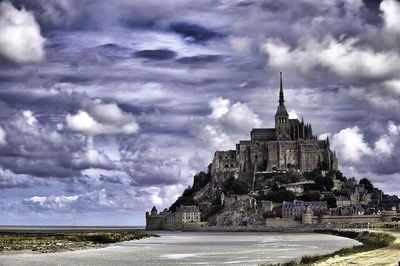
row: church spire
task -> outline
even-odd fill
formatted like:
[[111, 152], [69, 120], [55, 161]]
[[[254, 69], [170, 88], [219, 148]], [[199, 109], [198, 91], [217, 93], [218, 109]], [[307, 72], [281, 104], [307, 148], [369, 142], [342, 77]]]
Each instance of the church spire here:
[[279, 103], [280, 105], [284, 105], [284, 96], [283, 92], [282, 77], [282, 72], [280, 72], [280, 88], [279, 99]]
[[283, 97], [283, 93], [282, 76], [282, 72], [279, 72], [279, 87], [280, 85], [279, 92], [279, 102], [278, 109], [275, 116], [276, 117], [280, 116], [282, 118], [286, 118], [285, 122], [287, 120], [288, 120], [289, 115], [287, 111], [286, 110], [285, 104], [285, 100]]

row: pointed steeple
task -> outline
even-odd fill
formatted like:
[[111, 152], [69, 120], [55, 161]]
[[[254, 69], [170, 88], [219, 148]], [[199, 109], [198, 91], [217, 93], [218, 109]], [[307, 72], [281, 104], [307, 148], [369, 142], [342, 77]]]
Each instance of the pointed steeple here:
[[279, 105], [284, 105], [284, 96], [283, 91], [282, 76], [282, 72], [280, 72], [280, 85], [279, 100]]
[[282, 72], [280, 72], [280, 86], [279, 99], [279, 103], [276, 115], [276, 117], [282, 117], [286, 118], [287, 121], [288, 119], [288, 113], [285, 107], [284, 102], [283, 88], [282, 81]]
[[283, 86], [282, 83], [282, 72], [280, 72], [280, 86], [279, 99], [279, 103], [276, 114], [275, 115], [275, 124], [276, 136], [277, 140], [289, 140], [290, 138], [290, 131], [289, 116], [284, 104]]

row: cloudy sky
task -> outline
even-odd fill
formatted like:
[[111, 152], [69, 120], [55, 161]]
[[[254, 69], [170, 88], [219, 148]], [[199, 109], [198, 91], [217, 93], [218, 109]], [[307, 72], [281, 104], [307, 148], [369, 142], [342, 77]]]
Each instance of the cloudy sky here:
[[112, 1], [76, 0], [13, 0], [0, 3], [0, 224], [135, 225], [144, 224], [144, 211], [154, 204], [161, 209], [170, 205], [191, 182], [194, 173], [207, 168], [215, 150], [234, 149], [236, 140], [248, 138], [251, 127], [272, 127], [277, 104], [279, 71], [283, 71], [286, 103], [292, 117], [303, 117], [321, 137], [330, 136], [333, 147], [337, 152], [341, 169], [347, 176], [369, 177], [388, 194], [400, 192], [400, 3], [394, 0], [375, 1], [349, 0], [256, 0], [116, 0]]

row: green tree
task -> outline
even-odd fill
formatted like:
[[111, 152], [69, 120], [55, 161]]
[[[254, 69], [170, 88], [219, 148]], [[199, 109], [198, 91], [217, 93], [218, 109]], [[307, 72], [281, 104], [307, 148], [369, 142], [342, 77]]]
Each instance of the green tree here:
[[329, 170], [326, 176], [327, 176], [333, 179], [334, 178], [335, 178], [343, 182], [346, 182], [347, 181], [346, 177], [344, 177], [342, 172], [338, 170]]
[[229, 190], [235, 194], [239, 194], [237, 195], [243, 194], [247, 194], [249, 191], [249, 186], [247, 182], [243, 180], [239, 179], [235, 179], [231, 181], [228, 187], [228, 191]]
[[319, 201], [321, 197], [320, 193], [318, 192], [314, 192], [316, 193], [309, 193], [303, 194], [300, 198], [301, 200], [308, 201]]
[[317, 178], [317, 177], [321, 177], [322, 175], [322, 174], [321, 170], [317, 169], [314, 169], [314, 170], [310, 172], [306, 172], [303, 174], [306, 179], [310, 179], [313, 180]]
[[328, 208], [335, 208], [337, 207], [336, 198], [333, 196], [328, 196], [330, 197], [326, 197], [326, 201], [327, 201]]
[[327, 176], [326, 177], [320, 176], [316, 176], [314, 179], [315, 184], [317, 185], [320, 191], [331, 191], [334, 185], [333, 179]]
[[194, 191], [195, 192], [196, 192], [202, 189], [210, 180], [210, 175], [209, 173], [201, 172], [194, 176], [193, 186], [192, 187]]
[[347, 189], [342, 189], [334, 191], [334, 194], [337, 196], [348, 196], [349, 194], [349, 190]]
[[262, 196], [262, 199], [265, 200], [270, 200], [274, 202], [291, 201], [292, 201], [297, 198], [296, 197], [295, 195], [292, 191], [288, 191], [285, 189], [281, 189], [277, 191], [271, 191], [266, 194], [267, 195]]
[[182, 205], [195, 205], [198, 203], [193, 199], [194, 193], [194, 192], [193, 188], [189, 186], [189, 187], [185, 189], [182, 195], [183, 196], [178, 197], [178, 199], [173, 203], [169, 209], [171, 211], [175, 212], [177, 208], [181, 206]]
[[366, 178], [362, 178], [359, 183], [359, 184], [364, 185], [364, 186], [368, 192], [371, 192], [372, 191], [374, 187], [370, 180]]
[[348, 181], [347, 180], [347, 179], [343, 174], [341, 171], [337, 170], [335, 170], [336, 174], [336, 178], [341, 181], [344, 182]]

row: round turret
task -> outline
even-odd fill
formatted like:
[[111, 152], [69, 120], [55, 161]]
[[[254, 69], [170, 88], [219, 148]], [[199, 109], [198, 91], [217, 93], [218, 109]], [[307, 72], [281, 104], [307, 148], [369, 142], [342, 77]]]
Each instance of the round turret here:
[[151, 215], [157, 215], [158, 213], [158, 212], [155, 206], [153, 206], [153, 208], [151, 210]]
[[306, 211], [302, 214], [302, 224], [312, 224], [312, 220], [313, 212], [310, 208], [311, 207], [307, 207]]

